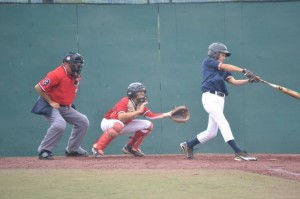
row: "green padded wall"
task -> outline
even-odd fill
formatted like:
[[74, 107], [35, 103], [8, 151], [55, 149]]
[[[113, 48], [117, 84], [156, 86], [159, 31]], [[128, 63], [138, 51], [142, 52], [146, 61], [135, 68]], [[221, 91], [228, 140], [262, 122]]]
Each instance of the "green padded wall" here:
[[[157, 25], [156, 5], [151, 5], [147, 6], [141, 5], [126, 5], [104, 6], [87, 5], [78, 7], [79, 45], [80, 51], [84, 56], [86, 61], [84, 75], [89, 79], [82, 81], [80, 95], [78, 101], [91, 121], [91, 127], [85, 140], [88, 149], [90, 150], [92, 143], [96, 141], [102, 133], [100, 129], [100, 123], [104, 114], [122, 97], [126, 96], [127, 88], [130, 83], [139, 81], [144, 83], [148, 88], [150, 102], [149, 107], [154, 111], [160, 111], [160, 89], [159, 69], [157, 57]], [[161, 151], [159, 147], [151, 147], [150, 143], [160, 144], [161, 137], [160, 123], [155, 121], [156, 130], [144, 145], [146, 150], [157, 153]], [[117, 137], [107, 149], [106, 154], [119, 153], [127, 141], [128, 135]]]
[[[200, 67], [202, 59], [206, 56], [208, 44], [216, 41], [225, 42], [233, 55], [226, 62], [250, 69], [268, 81], [282, 85], [294, 90], [300, 91], [298, 46], [300, 33], [299, 18], [300, 2], [289, 2], [281, 3], [272, 2], [268, 3], [212, 3], [133, 5], [87, 5], [82, 4], [58, 5], [43, 5], [35, 4], [25, 5], [0, 4], [1, 46], [0, 52], [2, 63], [0, 76], [1, 102], [0, 149], [0, 156], [34, 156], [38, 146], [49, 125], [42, 117], [29, 113], [38, 95], [34, 89], [35, 84], [51, 70], [61, 63], [63, 56], [69, 51], [78, 51], [85, 57], [85, 65], [82, 73], [83, 77], [75, 103], [80, 111], [89, 117], [90, 127], [81, 146], [90, 151], [91, 146], [102, 133], [99, 126], [103, 115], [120, 98], [125, 95], [128, 84], [139, 80], [147, 86], [150, 109], [154, 112], [165, 112], [177, 105], [185, 104], [191, 108], [191, 121], [185, 124], [176, 124], [167, 119], [154, 121], [154, 131], [145, 141], [142, 148], [145, 153], [151, 154], [180, 153], [179, 143], [194, 136], [205, 129], [207, 124], [207, 115], [202, 106], [200, 88], [201, 78]], [[252, 84], [240, 87], [228, 85], [230, 94], [226, 100], [225, 113], [239, 145], [252, 153], [299, 153], [299, 101], [278, 92], [264, 84]], [[230, 149], [224, 142], [222, 137], [219, 133], [217, 138], [199, 148], [199, 152], [210, 153], [232, 153]], [[119, 154], [129, 136], [120, 136], [106, 149], [106, 154]], [[63, 155], [71, 129], [69, 125], [60, 142], [53, 152], [57, 155]], [[242, 74], [234, 74], [236, 78], [243, 78]]]
[[76, 6], [63, 6], [27, 5], [0, 5], [0, 12], [1, 36], [0, 38], [2, 67], [0, 88], [2, 93], [1, 99], [0, 156], [12, 156], [35, 155], [37, 150], [38, 145], [45, 134], [45, 132], [48, 127], [43, 118], [31, 114], [30, 111], [37, 97], [34, 87], [39, 80], [50, 70], [55, 66], [61, 63], [63, 55], [70, 50], [77, 50], [77, 40], [76, 33], [77, 29], [76, 10]]

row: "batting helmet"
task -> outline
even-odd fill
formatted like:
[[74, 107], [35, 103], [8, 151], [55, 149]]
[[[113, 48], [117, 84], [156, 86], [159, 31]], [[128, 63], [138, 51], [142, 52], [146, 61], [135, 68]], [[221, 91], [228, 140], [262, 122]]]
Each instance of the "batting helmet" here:
[[127, 91], [127, 95], [129, 98], [133, 98], [135, 97], [137, 92], [144, 91], [144, 93], [146, 93], [146, 89], [144, 85], [143, 84], [139, 82], [134, 82], [136, 83], [131, 83], [128, 87]]
[[70, 52], [64, 57], [63, 62], [64, 63], [69, 63], [71, 67], [72, 73], [80, 73], [82, 69], [84, 61], [83, 56], [81, 54], [77, 53]]
[[226, 45], [223, 45], [225, 44], [218, 42], [217, 42], [210, 44], [210, 46], [208, 48], [208, 56], [214, 58], [212, 59], [218, 60], [220, 56], [220, 53], [223, 53], [227, 56], [225, 57], [229, 57], [231, 54], [227, 49]]

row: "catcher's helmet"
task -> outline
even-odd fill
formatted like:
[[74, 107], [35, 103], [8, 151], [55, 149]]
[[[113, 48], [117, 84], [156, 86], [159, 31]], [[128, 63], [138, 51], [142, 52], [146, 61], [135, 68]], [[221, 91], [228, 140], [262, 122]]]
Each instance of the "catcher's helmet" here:
[[218, 60], [220, 55], [220, 53], [225, 53], [226, 57], [228, 57], [232, 54], [227, 50], [226, 44], [225, 46], [224, 44], [219, 42], [217, 42], [210, 44], [210, 46], [208, 48], [208, 56], [216, 60]]
[[131, 98], [135, 97], [137, 92], [141, 91], [145, 91], [143, 92], [146, 93], [146, 89], [144, 85], [143, 84], [139, 82], [134, 82], [136, 83], [131, 83], [128, 87], [127, 91], [127, 95], [130, 99]]
[[81, 54], [77, 53], [70, 52], [64, 57], [63, 62], [64, 63], [69, 63], [71, 67], [72, 73], [80, 73], [82, 69], [84, 61], [83, 56]]

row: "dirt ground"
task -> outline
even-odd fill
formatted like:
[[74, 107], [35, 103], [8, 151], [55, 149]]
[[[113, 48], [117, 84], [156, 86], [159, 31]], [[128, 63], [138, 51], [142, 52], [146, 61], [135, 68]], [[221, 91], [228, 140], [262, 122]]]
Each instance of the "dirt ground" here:
[[255, 154], [259, 161], [248, 162], [246, 161], [236, 161], [233, 159], [233, 155], [223, 154], [196, 154], [194, 160], [187, 160], [184, 155], [147, 155], [144, 157], [135, 157], [128, 155], [112, 155], [101, 158], [89, 157], [82, 158], [59, 157], [55, 157], [55, 160], [40, 160], [36, 157], [4, 157], [0, 158], [0, 169], [119, 169], [153, 169], [182, 170], [205, 169], [211, 169], [238, 170], [261, 174], [265, 175], [281, 177], [282, 178], [300, 181], [300, 155], [296, 154], [291, 155], [287, 154], [282, 155], [274, 154]]

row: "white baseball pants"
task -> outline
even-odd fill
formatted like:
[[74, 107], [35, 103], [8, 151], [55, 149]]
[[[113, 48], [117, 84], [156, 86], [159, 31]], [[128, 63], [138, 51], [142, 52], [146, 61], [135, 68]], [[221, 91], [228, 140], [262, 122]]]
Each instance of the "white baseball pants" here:
[[223, 110], [224, 110], [225, 98], [209, 92], [206, 92], [202, 94], [202, 103], [204, 108], [209, 115], [208, 121], [208, 125], [206, 130], [202, 132], [197, 135], [197, 140], [198, 138], [199, 142], [203, 144], [217, 136], [218, 129], [220, 129], [220, 131], [223, 137], [225, 142], [229, 141], [234, 139], [230, 126], [227, 120], [224, 115]]
[[[140, 131], [144, 133], [148, 133], [150, 131], [145, 129], [147, 129], [151, 126], [151, 122], [147, 120], [135, 119], [128, 123], [130, 124], [125, 125], [123, 129], [120, 133], [120, 134], [124, 134], [135, 133], [136, 131]], [[107, 119], [103, 118], [101, 124], [101, 128], [104, 133], [107, 129], [108, 129], [112, 127], [115, 122], [118, 122], [124, 125], [120, 120], [112, 119]], [[145, 130], [147, 131], [142, 131]]]

